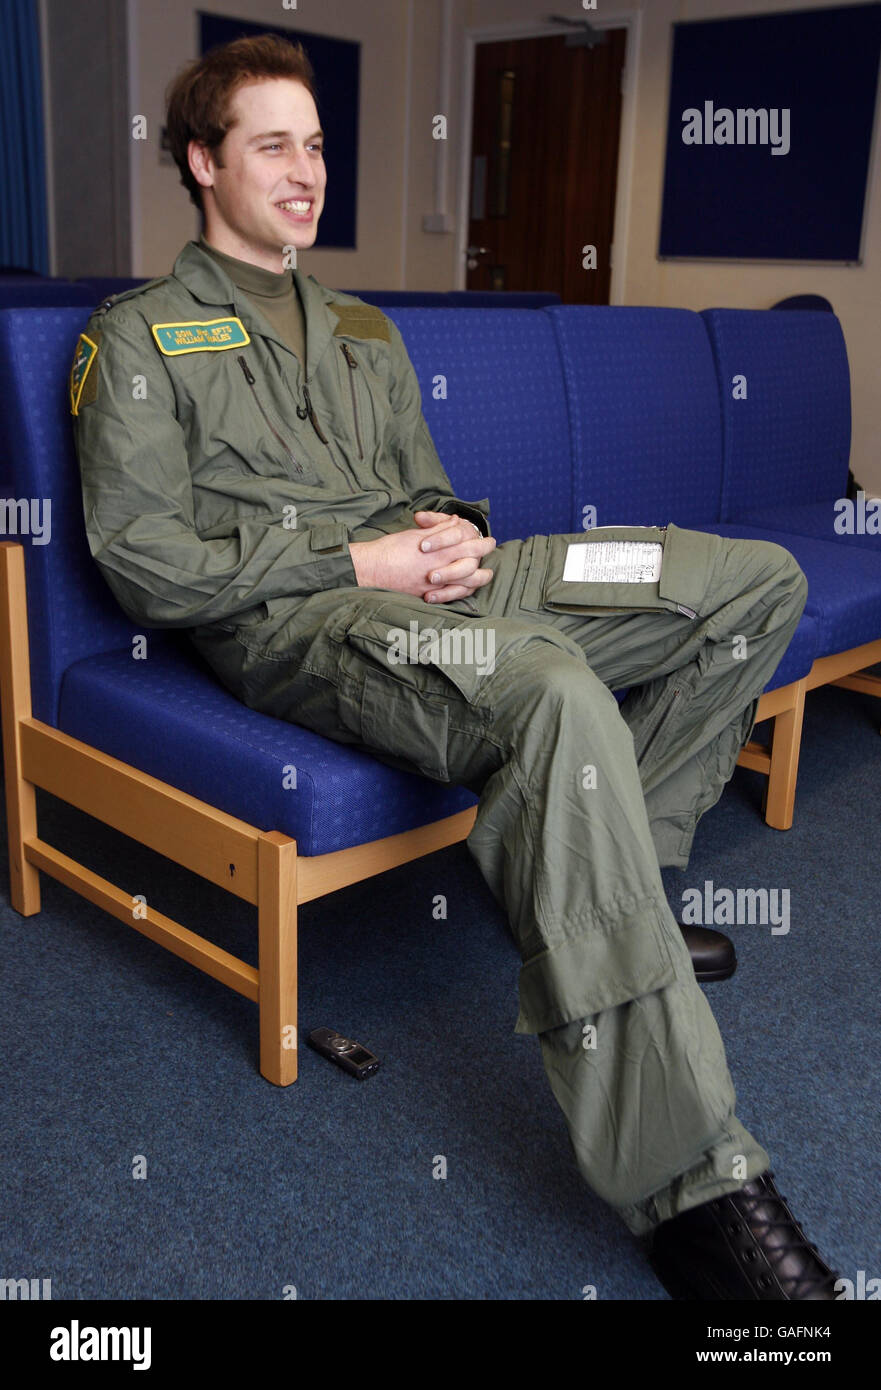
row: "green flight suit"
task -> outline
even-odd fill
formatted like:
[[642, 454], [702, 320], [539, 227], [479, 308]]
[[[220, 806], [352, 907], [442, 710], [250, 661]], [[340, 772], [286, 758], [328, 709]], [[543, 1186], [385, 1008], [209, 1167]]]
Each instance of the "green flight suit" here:
[[[519, 1032], [535, 1033], [584, 1178], [638, 1234], [767, 1170], [769, 1157], [739, 1122], [722, 1042], [664, 893], [658, 864], [686, 865], [698, 817], [718, 799], [754, 722], [757, 699], [787, 647], [805, 602], [805, 579], [789, 552], [769, 543], [728, 540], [678, 528], [624, 528], [506, 542], [486, 559], [494, 580], [468, 600], [442, 605], [357, 584], [347, 544], [412, 526], [416, 509], [455, 511], [487, 529], [488, 503], [456, 499], [422, 418], [419, 385], [396, 326], [377, 310], [294, 272], [307, 323], [306, 370], [213, 259], [190, 242], [168, 276], [103, 306], [89, 323], [70, 380], [91, 552], [125, 612], [139, 624], [183, 628], [225, 685], [247, 704], [436, 779], [468, 785], [481, 799], [468, 846], [509, 920], [521, 957]], [[660, 579], [613, 583], [563, 579], [567, 546], [632, 539], [664, 546]], [[610, 691], [632, 686], [621, 709]]]

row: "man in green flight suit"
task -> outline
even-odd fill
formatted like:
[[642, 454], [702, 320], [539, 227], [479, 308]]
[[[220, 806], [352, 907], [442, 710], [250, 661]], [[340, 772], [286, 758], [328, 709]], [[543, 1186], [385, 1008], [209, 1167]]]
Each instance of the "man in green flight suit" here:
[[[302, 48], [268, 36], [238, 40], [187, 66], [169, 89], [168, 132], [183, 183], [204, 213], [204, 236], [183, 249], [171, 274], [102, 304], [90, 320], [72, 366], [70, 388], [90, 550], [122, 608], [138, 624], [183, 628], [224, 684], [246, 704], [446, 782], [464, 783], [481, 796], [468, 846], [508, 918], [521, 955], [519, 1032], [535, 1033], [584, 1178], [648, 1244], [655, 1269], [674, 1298], [832, 1300], [835, 1276], [803, 1235], [770, 1176], [768, 1154], [738, 1121], [722, 1041], [694, 970], [719, 957], [718, 933], [691, 940], [696, 962], [666, 901], [658, 865], [687, 865], [697, 820], [719, 797], [754, 721], [758, 697], [785, 652], [805, 602], [806, 582], [790, 554], [773, 544], [726, 540], [677, 528], [624, 529], [496, 543], [489, 533], [487, 501], [456, 498], [422, 417], [419, 387], [398, 328], [378, 310], [288, 268], [291, 252], [313, 245], [327, 182], [311, 67]], [[416, 630], [421, 644], [415, 660], [400, 638]], [[747, 641], [748, 660], [734, 659], [734, 638]], [[633, 687], [620, 711], [611, 690]]]

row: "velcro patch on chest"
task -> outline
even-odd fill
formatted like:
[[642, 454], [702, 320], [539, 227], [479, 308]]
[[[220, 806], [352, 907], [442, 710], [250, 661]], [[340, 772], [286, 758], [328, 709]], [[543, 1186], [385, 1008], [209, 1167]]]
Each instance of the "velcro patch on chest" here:
[[152, 332], [160, 351], [168, 356], [201, 351], [223, 351], [249, 344], [250, 338], [241, 320], [237, 316], [207, 321], [156, 324], [152, 325]]
[[366, 339], [371, 338], [391, 342], [387, 317], [377, 307], [364, 304], [352, 305], [331, 304], [327, 306], [338, 317], [339, 321], [334, 330], [334, 336], [346, 335]]

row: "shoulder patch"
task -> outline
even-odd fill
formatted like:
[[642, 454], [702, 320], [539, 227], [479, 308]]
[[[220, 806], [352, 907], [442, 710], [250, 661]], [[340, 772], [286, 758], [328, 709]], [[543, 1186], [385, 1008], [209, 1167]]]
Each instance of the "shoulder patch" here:
[[235, 316], [213, 320], [156, 324], [152, 325], [152, 332], [160, 352], [168, 356], [200, 351], [223, 351], [249, 344], [251, 340], [241, 320]]
[[98, 374], [90, 375], [98, 353], [102, 330], [93, 329], [90, 334], [81, 333], [77, 345], [71, 369], [69, 383], [70, 408], [72, 416], [77, 416], [82, 405], [91, 403], [96, 399]]
[[384, 313], [377, 307], [362, 303], [348, 304], [331, 303], [326, 306], [338, 317], [338, 322], [334, 330], [334, 336], [344, 335], [368, 339], [372, 338], [391, 342], [388, 321]]

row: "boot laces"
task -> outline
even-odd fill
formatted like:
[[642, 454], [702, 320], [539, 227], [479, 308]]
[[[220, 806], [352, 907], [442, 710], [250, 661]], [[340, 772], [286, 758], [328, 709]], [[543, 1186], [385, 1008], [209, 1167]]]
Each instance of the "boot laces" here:
[[[807, 1252], [815, 1259], [805, 1261], [802, 1271], [798, 1275], [778, 1274], [779, 1282], [797, 1294], [803, 1289], [833, 1288], [837, 1280], [836, 1274], [828, 1269], [814, 1244], [808, 1241], [803, 1230], [793, 1215], [784, 1196], [778, 1192], [773, 1182], [774, 1174], [770, 1172], [746, 1185], [759, 1187], [760, 1191], [752, 1192], [742, 1188], [735, 1194], [754, 1230], [788, 1232], [789, 1239], [773, 1244], [770, 1248], [763, 1246], [764, 1253], [776, 1275], [778, 1266], [792, 1253], [799, 1250]], [[772, 1204], [772, 1213], [761, 1210]]]

